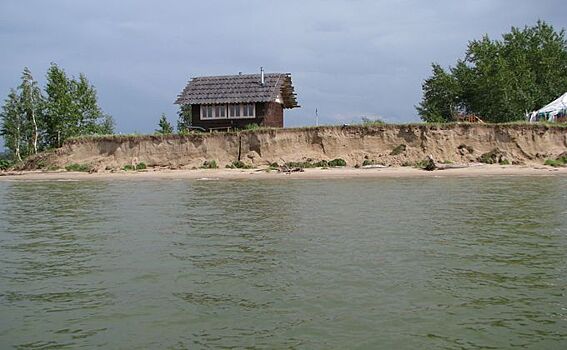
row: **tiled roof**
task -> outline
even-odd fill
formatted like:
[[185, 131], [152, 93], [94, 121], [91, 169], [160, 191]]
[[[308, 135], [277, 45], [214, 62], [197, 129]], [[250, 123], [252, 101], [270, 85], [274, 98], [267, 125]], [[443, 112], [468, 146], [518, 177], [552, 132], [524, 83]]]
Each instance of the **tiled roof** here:
[[299, 107], [291, 80], [291, 74], [287, 73], [267, 73], [265, 76], [265, 82], [263, 86], [261, 83], [261, 74], [255, 74], [223, 76], [197, 77], [190, 80], [188, 84], [177, 98], [175, 104], [212, 104], [235, 103], [264, 102], [274, 102], [279, 94], [283, 101], [284, 108], [292, 108]]

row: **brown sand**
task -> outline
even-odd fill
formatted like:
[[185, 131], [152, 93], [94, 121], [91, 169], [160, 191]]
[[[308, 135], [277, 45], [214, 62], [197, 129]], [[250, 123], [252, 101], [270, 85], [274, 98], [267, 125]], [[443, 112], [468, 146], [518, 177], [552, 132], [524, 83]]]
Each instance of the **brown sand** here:
[[153, 169], [138, 172], [130, 171], [88, 173], [72, 172], [46, 172], [32, 171], [0, 173], [0, 181], [35, 180], [94, 180], [98, 179], [111, 180], [164, 179], [192, 179], [205, 180], [228, 179], [244, 179], [248, 180], [263, 179], [330, 179], [353, 178], [396, 178], [419, 177], [468, 177], [491, 176], [567, 176], [567, 168], [555, 168], [544, 166], [511, 166], [489, 165], [475, 165], [464, 168], [429, 171], [408, 167], [394, 167], [374, 169], [339, 168], [323, 169], [307, 169], [303, 172], [284, 173], [254, 169], [250, 170], [226, 169], [171, 170], [159, 169]]

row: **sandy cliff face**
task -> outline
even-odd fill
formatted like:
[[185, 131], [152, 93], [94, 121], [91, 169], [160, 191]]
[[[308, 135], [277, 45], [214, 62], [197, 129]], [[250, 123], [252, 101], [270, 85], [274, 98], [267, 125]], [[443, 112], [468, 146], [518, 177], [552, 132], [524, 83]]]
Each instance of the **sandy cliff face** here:
[[[405, 125], [326, 127], [294, 129], [273, 129], [235, 133], [199, 134], [184, 136], [119, 136], [71, 142], [42, 160], [42, 162], [61, 167], [71, 163], [88, 164], [98, 170], [120, 168], [128, 164], [143, 162], [150, 166], [160, 166], [176, 168], [200, 167], [204, 161], [215, 160], [221, 168], [237, 159], [256, 166], [293, 161], [344, 159], [351, 166], [362, 163], [366, 160], [379, 164], [394, 165], [412, 164], [430, 155], [438, 162], [449, 161], [457, 163], [477, 161], [482, 154], [497, 149], [512, 163], [542, 163], [545, 159], [555, 157], [567, 150], [567, 128], [533, 125], [474, 125], [465, 124], [444, 126], [428, 125]], [[400, 154], [391, 154], [397, 147]]]

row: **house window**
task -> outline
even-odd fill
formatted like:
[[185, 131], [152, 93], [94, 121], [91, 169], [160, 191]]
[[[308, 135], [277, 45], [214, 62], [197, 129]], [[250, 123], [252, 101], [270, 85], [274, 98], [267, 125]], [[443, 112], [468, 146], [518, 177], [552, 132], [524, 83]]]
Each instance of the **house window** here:
[[226, 118], [226, 105], [201, 105], [201, 118], [202, 120], [207, 119], [222, 119]]
[[254, 102], [249, 104], [240, 104], [218, 105], [201, 105], [201, 120], [220, 119], [226, 119], [227, 117], [233, 119], [244, 119], [255, 118], [255, 106]]
[[242, 106], [242, 112], [243, 110], [242, 116], [245, 117], [250, 117], [254, 118], [255, 116], [255, 105], [253, 104], [245, 104], [243, 105]]
[[226, 118], [226, 105], [222, 105], [218, 106], [215, 106], [214, 111], [215, 109], [215, 117], [218, 118]]
[[253, 103], [249, 104], [232, 104], [228, 105], [228, 117], [234, 119], [242, 119], [255, 118], [255, 105], [256, 104]]
[[240, 105], [236, 104], [232, 104], [228, 106], [229, 113], [229, 117], [232, 118], [239, 118], [241, 114], [240, 111]]

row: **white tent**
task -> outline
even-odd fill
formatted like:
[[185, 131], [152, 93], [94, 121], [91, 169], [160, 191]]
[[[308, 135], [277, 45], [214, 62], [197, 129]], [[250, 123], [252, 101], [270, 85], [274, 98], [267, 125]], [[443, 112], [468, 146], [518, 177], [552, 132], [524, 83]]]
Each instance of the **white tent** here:
[[539, 120], [556, 121], [559, 113], [566, 114], [567, 112], [567, 92], [560, 97], [537, 111], [530, 114], [529, 122], [534, 122]]

